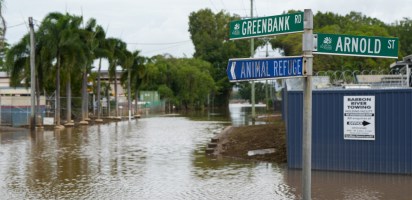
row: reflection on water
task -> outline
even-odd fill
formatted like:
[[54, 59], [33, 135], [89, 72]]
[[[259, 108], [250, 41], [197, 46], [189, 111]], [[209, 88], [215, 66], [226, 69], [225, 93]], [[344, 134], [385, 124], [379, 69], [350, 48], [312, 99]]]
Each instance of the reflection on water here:
[[[403, 175], [374, 174], [362, 173], [336, 172], [314, 171], [312, 173], [312, 194], [314, 199], [343, 199], [347, 200], [360, 199], [369, 199], [373, 200], [378, 199], [386, 200], [389, 199], [404, 200], [411, 199], [412, 177]], [[288, 185], [294, 185], [296, 189], [298, 196], [301, 197], [301, 170], [286, 170], [284, 176]]]
[[[0, 193], [0, 199], [172, 199], [300, 199], [301, 195], [300, 170], [287, 170], [285, 166], [272, 163], [245, 161], [204, 156], [204, 148], [216, 130], [224, 128], [227, 124], [224, 120], [209, 121], [197, 120], [174, 116], [175, 117], [156, 117], [140, 119], [135, 121], [66, 129], [62, 130], [37, 132], [34, 136], [27, 132], [9, 133], [1, 133], [0, 160]], [[315, 171], [312, 178], [314, 199], [408, 199], [412, 194], [412, 176], [379, 175], [350, 173], [322, 172]]]
[[36, 136], [32, 137], [27, 133], [15, 138], [1, 137], [7, 141], [1, 146], [0, 177], [3, 181], [1, 185], [0, 195], [9, 199], [53, 199], [57, 198], [68, 199], [84, 198], [101, 199], [157, 199], [263, 199], [291, 197], [289, 193], [279, 193], [278, 186], [283, 185], [282, 168], [269, 163], [258, 163], [211, 158], [204, 155], [204, 147], [213, 135], [213, 130], [221, 129], [226, 125], [218, 122], [193, 121], [183, 117], [154, 117], [132, 122], [121, 122], [114, 124], [51, 131], [38, 132]]
[[[233, 126], [252, 125], [253, 123], [250, 116], [251, 114], [251, 104], [230, 104], [229, 107], [230, 119], [231, 121]], [[255, 109], [255, 111], [257, 115], [266, 113], [266, 106], [263, 104], [256, 104]], [[257, 124], [263, 124], [266, 122], [260, 122], [258, 121], [253, 124], [259, 125]]]

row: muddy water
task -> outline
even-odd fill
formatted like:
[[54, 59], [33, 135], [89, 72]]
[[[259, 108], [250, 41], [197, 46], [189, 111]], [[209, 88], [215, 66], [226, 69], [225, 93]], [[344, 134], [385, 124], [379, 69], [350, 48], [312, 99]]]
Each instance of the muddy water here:
[[[204, 148], [215, 131], [223, 128], [229, 124], [220, 117], [208, 117], [209, 121], [177, 116], [159, 116], [130, 121], [72, 129], [68, 128], [61, 131], [47, 131], [31, 134], [27, 132], [0, 133], [0, 199], [172, 199], [301, 199], [300, 170], [288, 170], [285, 166], [272, 163], [243, 161], [208, 157], [204, 155]], [[313, 176], [313, 199], [409, 199], [412, 195], [412, 176], [404, 176], [327, 172], [314, 171]]]

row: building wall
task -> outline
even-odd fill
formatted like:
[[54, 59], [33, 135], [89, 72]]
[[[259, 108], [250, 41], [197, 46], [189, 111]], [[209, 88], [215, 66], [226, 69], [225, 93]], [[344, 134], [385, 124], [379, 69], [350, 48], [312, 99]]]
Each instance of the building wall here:
[[[386, 90], [355, 90], [313, 91], [312, 130], [312, 169], [342, 171], [372, 172], [381, 173], [412, 174], [412, 89], [388, 89]], [[343, 137], [344, 133], [344, 123], [343, 108], [344, 96], [375, 96], [375, 140], [345, 140]], [[287, 125], [287, 150], [288, 166], [291, 168], [301, 168], [302, 154], [302, 112], [303, 108], [302, 95], [302, 91], [289, 91], [287, 94], [287, 104], [285, 105]]]
[[9, 87], [9, 82], [10, 82], [8, 74], [5, 72], [0, 72], [0, 87]]
[[[29, 121], [31, 112], [31, 104], [30, 89], [22, 88], [18, 88], [0, 87], [0, 125], [4, 125], [15, 126], [15, 127], [29, 125]], [[45, 102], [46, 100], [44, 96], [40, 96], [40, 107], [38, 110], [43, 119], [45, 111]]]

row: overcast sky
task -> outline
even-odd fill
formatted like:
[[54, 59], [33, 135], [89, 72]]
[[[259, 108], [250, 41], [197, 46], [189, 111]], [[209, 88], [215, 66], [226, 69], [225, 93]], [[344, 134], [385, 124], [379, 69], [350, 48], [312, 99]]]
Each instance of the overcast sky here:
[[[97, 22], [108, 30], [108, 36], [120, 38], [127, 43], [129, 50], [140, 50], [144, 56], [151, 56], [159, 54], [169, 53], [176, 57], [192, 57], [194, 50], [188, 30], [188, 17], [190, 13], [205, 8], [209, 8], [216, 12], [223, 10], [243, 16], [250, 16], [250, 0], [5, 0], [3, 11], [8, 27], [6, 38], [10, 44], [16, 43], [28, 30], [27, 25], [28, 17], [32, 16], [40, 24], [41, 20], [50, 12], [67, 12], [78, 15], [84, 14], [85, 19], [95, 18]], [[392, 23], [405, 17], [412, 18], [412, 5], [410, 0], [286, 0], [254, 0], [254, 16], [265, 16], [278, 15], [285, 11], [293, 9], [297, 10], [310, 9], [315, 13], [319, 11], [324, 12], [328, 11], [344, 15], [352, 11], [361, 12], [368, 16], [377, 18], [387, 23]]]

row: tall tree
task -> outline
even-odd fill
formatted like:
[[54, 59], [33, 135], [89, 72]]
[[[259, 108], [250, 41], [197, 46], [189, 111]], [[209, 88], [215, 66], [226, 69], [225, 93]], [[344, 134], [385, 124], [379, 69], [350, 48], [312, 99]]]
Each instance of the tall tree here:
[[209, 62], [198, 59], [177, 58], [162, 56], [155, 56], [145, 65], [145, 74], [143, 77], [141, 87], [147, 90], [157, 90], [162, 98], [166, 98], [169, 102], [174, 104], [179, 109], [183, 109], [187, 110], [194, 109], [202, 109], [207, 101], [208, 96], [212, 93], [216, 91], [216, 84], [210, 72], [214, 69]]
[[120, 39], [114, 38], [108, 38], [106, 41], [107, 49], [109, 53], [109, 73], [110, 79], [114, 79], [114, 83], [115, 103], [115, 115], [117, 118], [119, 114], [118, 109], [118, 97], [117, 84], [118, 79], [117, 72], [117, 67], [124, 56], [124, 54], [123, 50], [126, 49], [126, 44], [122, 41]]
[[191, 39], [195, 47], [194, 57], [210, 62], [213, 66], [211, 73], [218, 88], [216, 96], [217, 100], [223, 105], [228, 103], [228, 101], [232, 87], [228, 80], [226, 73], [227, 62], [229, 58], [251, 57], [250, 52], [249, 40], [244, 40], [228, 41], [229, 26], [229, 22], [241, 18], [238, 16], [232, 16], [222, 11], [216, 14], [215, 14], [209, 9], [203, 9], [196, 12], [192, 12], [189, 17], [189, 31], [191, 35]]
[[5, 0], [0, 0], [0, 48], [4, 48], [5, 42], [5, 37], [7, 28], [6, 21], [3, 15], [4, 1]]
[[125, 55], [120, 59], [120, 63], [119, 63], [122, 67], [127, 80], [125, 85], [127, 85], [127, 89], [128, 107], [128, 115], [130, 118], [131, 112], [131, 108], [132, 110], [131, 103], [132, 103], [131, 100], [131, 73], [134, 59], [132, 53], [125, 48], [125, 49], [122, 50], [122, 54]]
[[70, 32], [70, 45], [67, 46], [62, 57], [62, 62], [63, 61], [62, 65], [64, 72], [64, 76], [66, 80], [66, 95], [67, 101], [66, 108], [66, 120], [69, 125], [72, 120], [71, 115], [72, 117], [72, 106], [71, 108], [72, 102], [72, 78], [76, 78], [79, 80], [81, 80], [78, 75], [72, 72], [79, 71], [83, 71], [79, 66], [84, 66], [87, 62], [87, 46], [81, 39], [82, 30], [81, 32], [80, 27], [82, 23], [83, 18], [76, 16], [69, 16], [71, 22], [69, 26]]
[[[126, 86], [130, 92], [130, 97], [129, 101], [131, 102], [131, 99], [134, 95], [135, 106], [133, 110], [134, 110], [134, 114], [137, 114], [138, 110], [138, 90], [142, 83], [144, 78], [145, 72], [145, 64], [146, 58], [141, 56], [140, 55], [140, 51], [137, 50], [135, 51], [129, 55], [130, 63], [131, 61], [131, 66], [125, 69], [124, 73], [123, 73], [121, 78], [122, 84]], [[129, 79], [130, 81], [130, 87], [129, 84]]]
[[100, 119], [101, 115], [100, 104], [100, 97], [101, 91], [100, 93], [101, 88], [100, 84], [101, 60], [108, 57], [108, 52], [105, 48], [104, 42], [106, 38], [106, 34], [104, 30], [101, 26], [97, 25], [96, 20], [92, 18], [87, 23], [84, 29], [83, 40], [87, 46], [87, 54], [88, 59], [82, 70], [83, 75], [82, 86], [82, 119], [85, 120], [88, 118], [88, 105], [87, 82], [87, 74], [90, 73], [91, 65], [95, 59], [99, 59], [99, 63], [97, 75], [98, 82], [97, 83], [97, 100], [98, 98], [97, 105], [97, 119]]
[[410, 36], [412, 29], [412, 19], [408, 18], [405, 18], [392, 24], [390, 31], [390, 35], [399, 38], [400, 48], [400, 57], [406, 56], [412, 54], [412, 37], [410, 37]]
[[70, 60], [71, 59], [67, 59], [67, 55], [74, 54], [72, 53], [80, 50], [79, 36], [77, 32], [79, 27], [82, 21], [77, 17], [72, 16], [68, 14], [54, 13], [50, 13], [44, 18], [38, 32], [42, 34], [40, 38], [45, 47], [41, 49], [41, 54], [44, 55], [50, 59], [52, 59], [48, 61], [53, 64], [55, 71], [56, 91], [55, 95], [56, 97], [55, 124], [58, 128], [61, 124], [60, 114], [61, 106], [60, 94], [61, 90], [60, 88], [61, 84], [61, 70], [63, 65], [69, 66]]
[[145, 68], [146, 58], [142, 56], [140, 56], [140, 51], [137, 50], [133, 52], [133, 64], [131, 72], [131, 74], [132, 88], [134, 92], [135, 104], [134, 114], [137, 115], [138, 113], [139, 90], [140, 86], [141, 86], [144, 79], [144, 77], [146, 73]]

